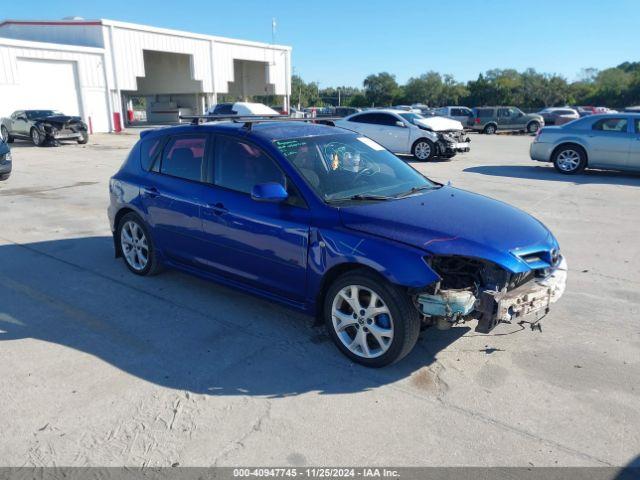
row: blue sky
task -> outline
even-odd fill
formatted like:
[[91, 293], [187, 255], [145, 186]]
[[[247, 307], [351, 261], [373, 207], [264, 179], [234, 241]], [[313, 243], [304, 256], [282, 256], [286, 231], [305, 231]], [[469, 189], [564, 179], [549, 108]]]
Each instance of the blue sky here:
[[75, 15], [90, 19], [106, 18], [203, 33], [270, 42], [272, 16], [277, 20], [276, 42], [293, 46], [294, 71], [308, 81], [319, 81], [321, 87], [343, 85], [360, 86], [366, 74], [387, 71], [395, 74], [399, 83], [430, 70], [453, 74], [459, 80], [466, 81], [491, 68], [535, 68], [540, 71], [561, 74], [573, 81], [584, 67], [606, 68], [627, 61], [640, 61], [640, 0], [513, 0], [481, 0], [417, 1], [395, 0], [343, 1], [227, 0], [185, 1], [139, 0], [77, 1], [31, 0], [27, 2], [5, 1], [0, 10], [0, 18], [49, 20]]

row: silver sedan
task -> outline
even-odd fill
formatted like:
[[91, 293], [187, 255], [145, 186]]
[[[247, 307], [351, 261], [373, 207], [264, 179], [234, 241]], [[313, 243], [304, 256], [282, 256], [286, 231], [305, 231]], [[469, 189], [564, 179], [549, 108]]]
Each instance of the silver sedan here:
[[628, 113], [591, 115], [560, 126], [545, 127], [539, 131], [530, 148], [530, 156], [532, 160], [551, 162], [560, 173], [573, 174], [588, 168], [596, 168], [629, 171], [640, 171], [640, 114]]

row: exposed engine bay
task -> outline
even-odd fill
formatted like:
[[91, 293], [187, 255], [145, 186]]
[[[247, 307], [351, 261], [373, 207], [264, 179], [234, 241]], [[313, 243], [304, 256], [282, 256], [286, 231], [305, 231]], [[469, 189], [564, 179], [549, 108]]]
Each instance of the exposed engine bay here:
[[475, 331], [486, 333], [493, 329], [497, 324], [523, 320], [524, 316], [531, 316], [535, 323], [549, 311], [549, 306], [561, 297], [565, 289], [567, 273], [567, 264], [563, 257], [556, 253], [553, 263], [544, 267], [516, 274], [507, 271], [499, 266], [484, 260], [458, 256], [436, 256], [428, 258], [428, 263], [441, 278], [426, 291], [417, 295], [417, 302], [419, 309], [426, 319], [442, 328], [473, 319], [479, 320]]

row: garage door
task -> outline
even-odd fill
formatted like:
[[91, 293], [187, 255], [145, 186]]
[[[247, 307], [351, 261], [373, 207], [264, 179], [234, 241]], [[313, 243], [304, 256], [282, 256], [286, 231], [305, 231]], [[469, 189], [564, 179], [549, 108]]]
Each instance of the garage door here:
[[58, 110], [68, 115], [80, 115], [80, 106], [76, 66], [75, 62], [56, 61], [25, 59], [18, 59], [19, 87], [20, 109], [53, 109]]

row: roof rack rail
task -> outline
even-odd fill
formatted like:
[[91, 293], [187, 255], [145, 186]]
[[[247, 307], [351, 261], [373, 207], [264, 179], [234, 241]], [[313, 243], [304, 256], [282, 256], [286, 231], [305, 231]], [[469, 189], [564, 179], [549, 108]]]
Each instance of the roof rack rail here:
[[217, 121], [230, 120], [236, 123], [244, 123], [243, 128], [250, 130], [253, 123], [278, 122], [286, 121], [299, 122], [310, 122], [321, 123], [337, 121], [343, 119], [340, 117], [324, 117], [302, 118], [293, 118], [286, 115], [279, 115], [180, 115], [179, 120], [191, 120], [191, 125], [198, 125], [206, 122]]

